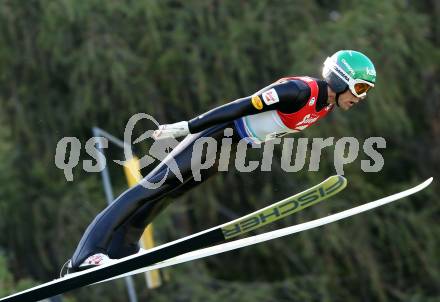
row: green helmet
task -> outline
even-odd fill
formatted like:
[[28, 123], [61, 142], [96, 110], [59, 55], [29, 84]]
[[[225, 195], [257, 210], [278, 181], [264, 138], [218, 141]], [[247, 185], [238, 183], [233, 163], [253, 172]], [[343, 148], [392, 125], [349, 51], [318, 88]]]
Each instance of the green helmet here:
[[340, 50], [324, 61], [323, 76], [326, 81], [332, 90], [339, 94], [349, 89], [357, 97], [361, 98], [366, 96], [366, 93], [372, 86], [373, 88], [376, 80], [376, 73], [374, 65], [370, 59], [360, 52], [351, 50]]

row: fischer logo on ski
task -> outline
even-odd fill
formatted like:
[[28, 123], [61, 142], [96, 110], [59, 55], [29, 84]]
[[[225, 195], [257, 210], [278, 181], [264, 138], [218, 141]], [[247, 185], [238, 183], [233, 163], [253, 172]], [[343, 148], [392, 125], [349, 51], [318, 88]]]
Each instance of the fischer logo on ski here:
[[[332, 176], [319, 185], [255, 212], [233, 221], [174, 241], [140, 253], [117, 260], [112, 263], [107, 264], [84, 271], [70, 274], [66, 276], [5, 297], [0, 299], [0, 302], [26, 302], [39, 301], [84, 286], [107, 280], [116, 279], [121, 277], [193, 260], [263, 242], [322, 226], [375, 208], [416, 193], [425, 188], [432, 182], [432, 178], [412, 188], [400, 192], [329, 216], [254, 236], [228, 242], [227, 238], [231, 238], [238, 235], [230, 235], [225, 238], [224, 229], [228, 230], [238, 224], [241, 229], [240, 234], [284, 217], [289, 214], [299, 211], [341, 191], [346, 185], [346, 180], [341, 176]], [[246, 225], [246, 229], [243, 228], [243, 222], [252, 217], [258, 217], [260, 223], [252, 227]], [[287, 207], [293, 199], [298, 203], [298, 207], [294, 210]], [[262, 216], [266, 219], [261, 224]], [[279, 216], [272, 214], [279, 212]]]
[[248, 232], [266, 224], [273, 222], [296, 212], [316, 203], [324, 200], [345, 188], [347, 181], [343, 176], [332, 176], [322, 183], [308, 190], [285, 199], [257, 212], [253, 213], [242, 218], [237, 221], [222, 228], [223, 234], [226, 239], [230, 239], [244, 233]]

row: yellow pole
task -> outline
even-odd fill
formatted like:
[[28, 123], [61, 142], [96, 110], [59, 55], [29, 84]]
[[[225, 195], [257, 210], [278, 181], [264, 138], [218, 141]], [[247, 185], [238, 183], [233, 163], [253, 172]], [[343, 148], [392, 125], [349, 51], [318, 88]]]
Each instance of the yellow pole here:
[[[142, 178], [140, 171], [139, 159], [137, 157], [133, 157], [124, 163], [124, 172], [126, 176], [129, 187], [135, 186]], [[154, 247], [153, 228], [153, 224], [149, 224], [145, 229], [140, 240], [141, 247], [145, 249], [149, 249]], [[147, 286], [151, 289], [159, 287], [161, 284], [161, 278], [158, 270], [154, 270], [146, 273]]]

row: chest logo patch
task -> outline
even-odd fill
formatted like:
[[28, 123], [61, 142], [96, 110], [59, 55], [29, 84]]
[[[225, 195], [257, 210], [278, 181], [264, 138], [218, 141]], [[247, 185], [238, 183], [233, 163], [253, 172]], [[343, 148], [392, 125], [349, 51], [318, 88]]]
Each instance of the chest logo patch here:
[[280, 102], [279, 101], [279, 98], [277, 93], [275, 89], [273, 88], [267, 91], [262, 94], [263, 100], [266, 105], [269, 105]]
[[312, 124], [313, 123], [318, 120], [319, 116], [318, 116], [314, 114], [306, 114], [308, 115], [304, 116], [303, 120], [298, 123], [297, 126], [306, 125]]
[[259, 96], [255, 95], [256, 96], [252, 96], [251, 100], [252, 104], [257, 110], [261, 110], [263, 108], [263, 104], [261, 98]]

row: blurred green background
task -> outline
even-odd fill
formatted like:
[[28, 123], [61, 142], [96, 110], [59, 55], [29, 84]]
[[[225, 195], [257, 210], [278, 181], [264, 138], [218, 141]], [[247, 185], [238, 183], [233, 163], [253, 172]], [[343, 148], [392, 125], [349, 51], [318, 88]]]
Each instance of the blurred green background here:
[[[0, 296], [55, 278], [61, 265], [69, 258], [87, 225], [106, 204], [99, 175], [84, 172], [79, 164], [74, 171], [74, 181], [68, 183], [54, 162], [56, 144], [63, 136], [77, 136], [83, 144], [91, 137], [91, 126], [98, 126], [120, 137], [130, 116], [138, 112], [150, 113], [162, 124], [189, 119], [223, 103], [246, 96], [285, 75], [307, 75], [319, 77], [324, 59], [339, 49], [358, 49], [372, 58], [377, 70], [377, 85], [365, 102], [345, 114], [337, 109], [330, 117], [299, 135], [305, 137], [353, 136], [362, 141], [369, 136], [383, 136], [388, 147], [381, 151], [386, 163], [380, 173], [364, 173], [360, 168], [361, 158], [343, 168], [350, 184], [345, 191], [329, 201], [285, 220], [275, 227], [280, 227], [316, 218], [402, 190], [434, 175], [434, 182], [428, 190], [389, 206], [332, 225], [268, 243], [178, 266], [167, 271], [171, 280], [155, 291], [146, 290], [142, 276], [135, 279], [140, 301], [360, 301], [440, 301], [440, 228], [439, 224], [440, 104], [439, 68], [440, 56], [440, 2], [432, 0], [346, 1], [296, 1], [266, 0], [244, 1], [66, 0], [0, 0]], [[226, 208], [240, 216], [320, 181], [334, 173], [332, 148], [327, 148], [323, 155], [319, 172], [307, 172], [307, 166], [299, 173], [286, 173], [280, 168], [278, 147], [272, 173], [255, 171], [251, 174], [223, 173], [175, 201], [156, 221], [157, 241], [163, 243], [230, 220], [223, 213]], [[127, 296], [123, 281], [73, 291], [62, 298], [67, 301], [125, 301]], [[116, 193], [125, 189], [125, 181], [119, 167], [111, 167]], [[123, 159], [121, 151], [110, 149], [111, 159]], [[91, 159], [83, 150], [81, 159]]]

